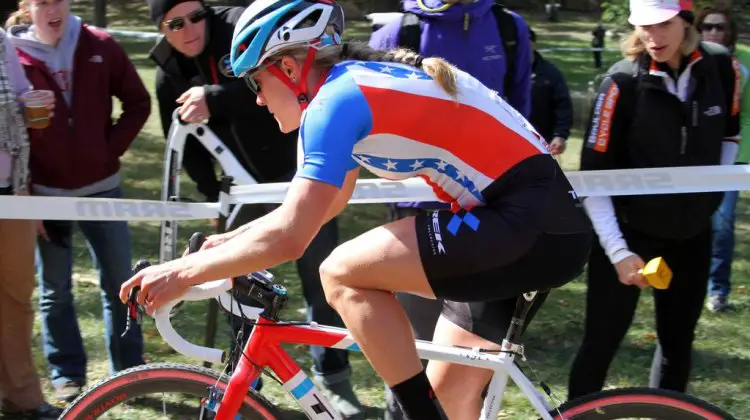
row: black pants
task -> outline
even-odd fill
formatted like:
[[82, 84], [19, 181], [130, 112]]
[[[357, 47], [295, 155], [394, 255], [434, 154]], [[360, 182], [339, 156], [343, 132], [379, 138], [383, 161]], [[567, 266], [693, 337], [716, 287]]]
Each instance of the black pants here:
[[593, 52], [595, 68], [600, 69], [602, 66], [602, 53], [597, 51], [596, 51], [594, 52]]
[[[343, 322], [338, 314], [326, 301], [320, 278], [319, 267], [338, 244], [338, 230], [337, 219], [334, 218], [322, 227], [301, 258], [296, 261], [296, 266], [301, 282], [302, 290], [307, 306], [307, 322], [314, 321], [322, 325], [344, 327]], [[317, 346], [310, 346], [311, 355], [313, 360], [312, 372], [319, 379], [328, 384], [333, 384], [349, 379], [351, 372], [348, 356], [348, 351]], [[237, 227], [262, 216], [274, 209], [276, 205], [244, 205], [238, 214], [232, 226]], [[243, 323], [230, 315], [230, 322], [235, 338]], [[246, 328], [243, 339], [243, 347], [249, 335], [250, 328]], [[258, 305], [250, 300], [243, 303], [253, 306]], [[236, 359], [231, 362], [236, 363]]]
[[[666, 240], [650, 237], [624, 228], [623, 233], [631, 250], [646, 262], [657, 256], [662, 256], [673, 272], [673, 277], [669, 288], [665, 290], [653, 289], [658, 339], [663, 349], [660, 388], [684, 392], [689, 378], [694, 330], [701, 314], [707, 290], [707, 281], [711, 256], [711, 232], [709, 228], [693, 238], [682, 240]], [[601, 390], [610, 364], [632, 321], [641, 291], [635, 286], [626, 286], [619, 282], [615, 269], [597, 241], [592, 248], [588, 269], [588, 281], [585, 329], [583, 342], [573, 364], [569, 379], [569, 400], [578, 397]], [[643, 369], [650, 368], [644, 364]]]

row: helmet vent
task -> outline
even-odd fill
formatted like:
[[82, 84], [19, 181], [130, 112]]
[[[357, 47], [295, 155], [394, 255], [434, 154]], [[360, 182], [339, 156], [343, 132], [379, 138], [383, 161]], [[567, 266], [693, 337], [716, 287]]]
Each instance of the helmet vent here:
[[311, 27], [315, 26], [321, 18], [324, 11], [320, 9], [316, 9], [299, 22], [295, 29], [299, 29]]

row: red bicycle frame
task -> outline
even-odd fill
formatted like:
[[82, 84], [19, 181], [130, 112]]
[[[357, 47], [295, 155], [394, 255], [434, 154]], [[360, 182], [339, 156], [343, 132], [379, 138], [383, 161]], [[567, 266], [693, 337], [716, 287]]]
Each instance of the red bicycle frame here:
[[255, 326], [232, 375], [216, 415], [216, 420], [233, 420], [240, 409], [245, 396], [254, 380], [262, 373], [261, 369], [268, 367], [276, 374], [285, 387], [300, 403], [305, 411], [312, 415], [329, 414], [320, 418], [334, 418], [332, 409], [327, 401], [317, 393], [313, 384], [294, 360], [281, 346], [282, 343], [310, 345], [338, 348], [358, 351], [359, 347], [345, 331], [339, 332], [329, 331], [296, 325], [283, 325], [259, 316]]

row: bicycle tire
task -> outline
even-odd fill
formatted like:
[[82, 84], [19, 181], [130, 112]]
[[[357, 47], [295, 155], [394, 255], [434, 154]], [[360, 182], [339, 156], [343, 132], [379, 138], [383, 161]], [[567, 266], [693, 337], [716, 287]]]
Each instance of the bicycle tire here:
[[554, 420], [610, 420], [630, 418], [649, 418], [663, 420], [734, 420], [735, 418], [721, 409], [705, 401], [687, 394], [662, 389], [650, 388], [621, 388], [598, 392], [572, 400], [561, 405], [558, 409], [550, 412]]
[[[197, 397], [208, 397], [208, 387], [218, 385], [221, 390], [225, 390], [229, 378], [213, 370], [197, 366], [175, 363], [155, 363], [130, 368], [100, 381], [88, 389], [69, 405], [58, 420], [94, 419], [129, 400], [147, 395], [170, 392], [195, 395]], [[245, 397], [239, 413], [245, 420], [282, 420], [282, 412], [251, 388]]]

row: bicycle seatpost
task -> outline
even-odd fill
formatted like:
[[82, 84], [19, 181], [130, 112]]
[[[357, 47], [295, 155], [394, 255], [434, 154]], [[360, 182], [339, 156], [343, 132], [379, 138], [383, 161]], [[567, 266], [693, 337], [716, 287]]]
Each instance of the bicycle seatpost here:
[[511, 324], [507, 332], [505, 339], [512, 344], [518, 344], [517, 342], [522, 334], [527, 315], [534, 303], [539, 292], [535, 291], [525, 293], [517, 298], [516, 305], [512, 318]]

